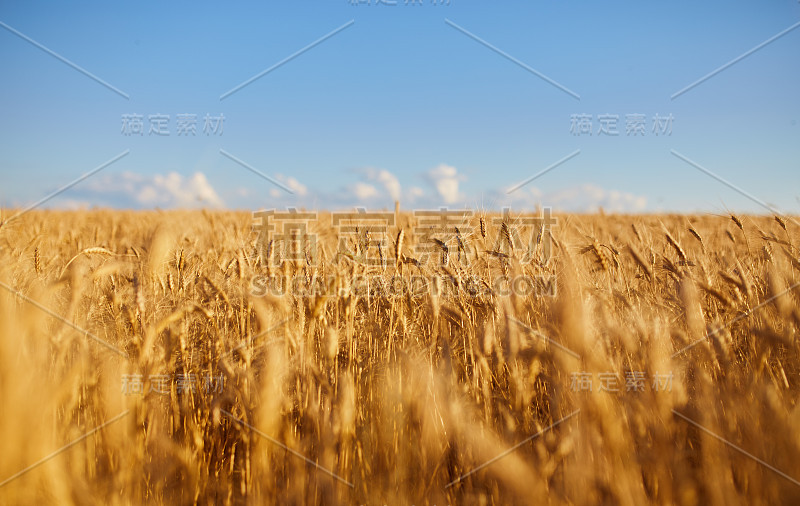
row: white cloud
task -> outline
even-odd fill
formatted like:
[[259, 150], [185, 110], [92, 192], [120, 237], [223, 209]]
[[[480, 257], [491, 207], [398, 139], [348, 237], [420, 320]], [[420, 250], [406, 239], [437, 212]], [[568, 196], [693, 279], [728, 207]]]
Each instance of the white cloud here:
[[141, 204], [149, 206], [154, 205], [165, 207], [175, 207], [182, 208], [204, 206], [208, 206], [217, 208], [224, 207], [223, 203], [203, 173], [197, 172], [187, 180], [181, 175], [175, 172], [171, 172], [165, 176], [158, 174], [147, 184], [140, 189], [137, 196], [137, 201]]
[[[278, 174], [276, 179], [287, 187], [297, 196], [301, 197], [307, 195], [308, 191], [307, 186], [299, 182], [298, 180], [291, 176], [287, 177], [281, 174]], [[280, 192], [284, 192], [285, 191], [275, 188], [270, 190], [270, 194], [274, 196], [273, 190]]]
[[[314, 209], [339, 209], [363, 206], [374, 209], [391, 208], [396, 200], [405, 208], [412, 206], [428, 208], [448, 205], [467, 200], [460, 190], [460, 183], [466, 179], [454, 167], [442, 164], [422, 174], [413, 174], [421, 177], [430, 184], [427, 188], [416, 186], [403, 187], [398, 176], [386, 169], [371, 167], [359, 168], [349, 172], [355, 176], [354, 180], [344, 182], [337, 188], [327, 188], [319, 186], [308, 189], [304, 186], [292, 195], [275, 188], [269, 190], [269, 207], [293, 206]], [[298, 186], [292, 186], [289, 179], [279, 174], [278, 179], [295, 190]], [[263, 202], [252, 203], [253, 207], [264, 206]]]
[[[487, 202], [489, 208], [497, 210], [506, 206], [519, 210], [531, 210], [539, 206], [547, 206], [559, 211], [574, 212], [592, 212], [601, 207], [608, 212], [641, 212], [647, 208], [647, 198], [615, 189], [608, 189], [589, 183], [570, 186], [548, 191], [529, 183], [508, 195], [508, 188], [495, 188], [477, 195], [468, 194], [461, 187], [466, 178], [454, 167], [446, 164], [441, 164], [420, 175], [429, 183], [428, 187], [412, 186], [403, 187], [398, 177], [386, 169], [366, 168], [353, 171], [357, 176], [356, 180], [345, 184], [337, 189], [318, 189], [305, 191], [290, 195], [276, 188], [270, 189], [270, 206], [278, 207], [287, 206], [305, 207], [319, 209], [341, 209], [361, 205], [372, 209], [391, 208], [393, 201], [399, 200], [404, 208], [431, 208], [447, 205], [451, 206], [466, 203], [473, 197], [475, 202]], [[290, 181], [287, 177], [281, 181]]]
[[396, 176], [387, 170], [382, 169], [377, 172], [375, 179], [382, 184], [393, 200], [400, 200], [402, 195], [402, 189], [398, 179]]
[[68, 210], [84, 210], [88, 209], [92, 207], [90, 202], [83, 200], [64, 199], [60, 201], [59, 209]]
[[412, 203], [423, 197], [425, 193], [423, 189], [415, 186], [410, 188], [407, 195], [409, 199]]
[[[507, 188], [496, 188], [476, 194], [465, 192], [461, 185], [465, 178], [454, 166], [441, 164], [424, 173], [414, 175], [427, 181], [428, 185], [404, 187], [396, 175], [385, 169], [367, 168], [354, 171], [357, 177], [335, 188], [321, 186], [309, 188], [292, 176], [277, 175], [277, 179], [295, 192], [290, 194], [274, 186], [266, 189], [268, 197], [254, 188], [240, 187], [231, 189], [230, 198], [236, 200], [238, 206], [260, 208], [264, 206], [278, 208], [292, 206], [301, 208], [334, 210], [362, 206], [372, 209], [391, 208], [395, 200], [399, 200], [404, 209], [434, 208], [444, 205], [452, 206], [471, 201], [485, 203], [489, 209], [497, 210], [507, 206], [520, 211], [534, 209], [538, 206], [548, 206], [558, 211], [575, 212], [595, 212], [601, 207], [608, 212], [621, 213], [646, 211], [648, 202], [645, 196], [588, 183], [548, 190], [529, 184], [509, 194]], [[224, 202], [201, 171], [187, 177], [175, 172], [152, 175], [123, 172], [99, 174], [55, 201], [58, 207], [76, 208], [94, 206], [124, 208], [169, 208], [224, 207]]]
[[357, 182], [352, 186], [351, 191], [355, 196], [358, 199], [363, 201], [377, 196], [378, 192], [376, 188], [372, 185], [365, 183], [361, 182]]
[[464, 198], [459, 192], [459, 181], [464, 180], [463, 176], [460, 176], [456, 168], [445, 164], [441, 164], [429, 171], [426, 176], [446, 204], [453, 204]]
[[358, 174], [364, 179], [363, 183], [378, 183], [382, 189], [375, 188], [375, 193], [369, 197], [380, 198], [385, 201], [402, 200], [402, 187], [397, 177], [391, 172], [385, 169], [378, 169], [370, 167], [353, 171]]
[[585, 184], [565, 189], [548, 196], [553, 207], [582, 211], [595, 211], [600, 208], [610, 212], [642, 212], [646, 207], [646, 197], [616, 190], [607, 190], [592, 184]]
[[644, 211], [648, 205], [646, 197], [612, 189], [608, 190], [590, 183], [571, 186], [548, 192], [532, 186], [525, 186], [509, 194], [505, 191], [493, 193], [498, 206], [507, 206], [519, 208], [532, 208], [537, 205], [548, 206], [560, 211], [583, 212], [592, 212], [602, 208], [606, 211], [619, 213]]
[[[203, 173], [197, 172], [187, 178], [176, 172], [148, 176], [127, 171], [119, 174], [104, 174], [87, 182], [85, 187], [74, 192], [81, 202], [90, 202], [94, 205], [103, 206], [137, 208], [141, 207], [186, 208], [207, 207], [220, 208], [224, 207], [224, 203]], [[73, 205], [73, 201], [61, 201], [61, 207]]]

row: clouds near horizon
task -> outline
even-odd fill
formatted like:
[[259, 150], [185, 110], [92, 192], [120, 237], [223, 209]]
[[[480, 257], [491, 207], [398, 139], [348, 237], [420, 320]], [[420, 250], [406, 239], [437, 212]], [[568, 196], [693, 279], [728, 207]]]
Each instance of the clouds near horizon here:
[[399, 177], [386, 169], [370, 167], [353, 171], [355, 180], [327, 190], [306, 185], [292, 176], [278, 174], [275, 179], [294, 193], [289, 193], [273, 184], [269, 189], [267, 200], [251, 187], [240, 187], [228, 195], [214, 186], [203, 172], [196, 172], [187, 177], [173, 171], [164, 174], [146, 175], [128, 171], [116, 174], [102, 174], [54, 200], [49, 207], [75, 208], [102, 207], [178, 209], [182, 208], [249, 209], [294, 207], [322, 210], [348, 209], [358, 206], [374, 209], [391, 209], [397, 200], [405, 208], [429, 209], [442, 207], [498, 210], [504, 207], [522, 210], [530, 210], [541, 206], [569, 212], [592, 212], [601, 208], [608, 212], [623, 213], [644, 212], [648, 206], [646, 197], [612, 188], [605, 188], [593, 183], [587, 183], [546, 190], [530, 185], [509, 193], [507, 189], [496, 188], [473, 195], [462, 186], [469, 181], [456, 167], [442, 163], [416, 175], [423, 185], [404, 185]]

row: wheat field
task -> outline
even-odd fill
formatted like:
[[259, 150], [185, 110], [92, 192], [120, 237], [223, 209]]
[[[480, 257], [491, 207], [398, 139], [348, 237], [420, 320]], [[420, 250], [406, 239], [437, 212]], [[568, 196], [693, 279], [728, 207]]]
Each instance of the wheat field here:
[[[410, 212], [398, 212], [396, 223], [380, 233], [358, 230], [342, 242], [324, 212], [302, 233], [315, 236], [315, 247], [291, 256], [276, 243], [259, 240], [252, 213], [192, 211], [33, 211], [2, 223], [0, 233], [0, 504], [624, 504], [800, 504], [800, 304], [800, 226], [793, 217], [710, 215], [557, 215], [557, 224], [545, 231], [513, 212], [510, 217], [478, 213], [445, 235], [423, 238]], [[427, 238], [434, 247], [426, 259], [416, 253]]]

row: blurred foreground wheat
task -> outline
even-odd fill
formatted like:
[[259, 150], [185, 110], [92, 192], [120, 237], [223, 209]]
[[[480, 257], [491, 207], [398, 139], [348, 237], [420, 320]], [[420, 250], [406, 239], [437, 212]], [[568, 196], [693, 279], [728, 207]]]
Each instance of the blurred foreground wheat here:
[[[414, 234], [410, 215], [402, 214], [375, 266], [364, 266], [351, 256], [336, 255], [337, 241], [330, 229], [318, 224], [319, 262], [286, 259], [270, 244], [259, 253], [250, 215], [241, 213], [92, 211], [88, 212], [30, 212], [0, 229], [0, 504], [254, 504], [269, 503], [380, 504], [800, 504], [799, 226], [790, 218], [735, 216], [561, 216], [552, 231], [552, 256], [545, 257], [537, 232], [519, 224], [474, 218], [471, 235], [458, 229], [433, 260], [423, 264], [412, 252], [421, 238]], [[504, 290], [503, 280], [553, 280], [554, 295], [538, 289]], [[300, 291], [265, 291], [263, 279], [290, 279]], [[407, 289], [414, 280], [426, 280], [423, 289]]]

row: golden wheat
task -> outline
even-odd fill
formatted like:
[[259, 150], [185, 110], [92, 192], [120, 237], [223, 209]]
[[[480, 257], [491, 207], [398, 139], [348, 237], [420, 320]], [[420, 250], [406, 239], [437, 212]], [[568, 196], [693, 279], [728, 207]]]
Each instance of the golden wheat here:
[[[390, 241], [362, 228], [348, 246], [339, 243], [326, 213], [313, 226], [318, 252], [277, 240], [260, 243], [251, 229], [252, 215], [230, 212], [32, 211], [0, 227], [0, 504], [627, 504], [791, 504], [800, 502], [800, 303], [796, 220], [778, 216], [569, 215], [547, 232], [522, 220], [487, 228], [484, 215], [432, 237], [433, 256], [411, 255], [428, 237], [414, 232], [412, 214], [395, 204], [394, 266]], [[681, 245], [673, 232], [685, 226], [698, 243]], [[514, 239], [535, 236], [535, 246], [515, 253]], [[551, 258], [540, 262], [545, 240], [552, 241]], [[728, 227], [732, 222], [745, 239], [739, 242]], [[454, 237], [459, 260], [449, 258]], [[375, 254], [380, 268], [362, 261]], [[481, 234], [481, 255], [471, 229]]]

